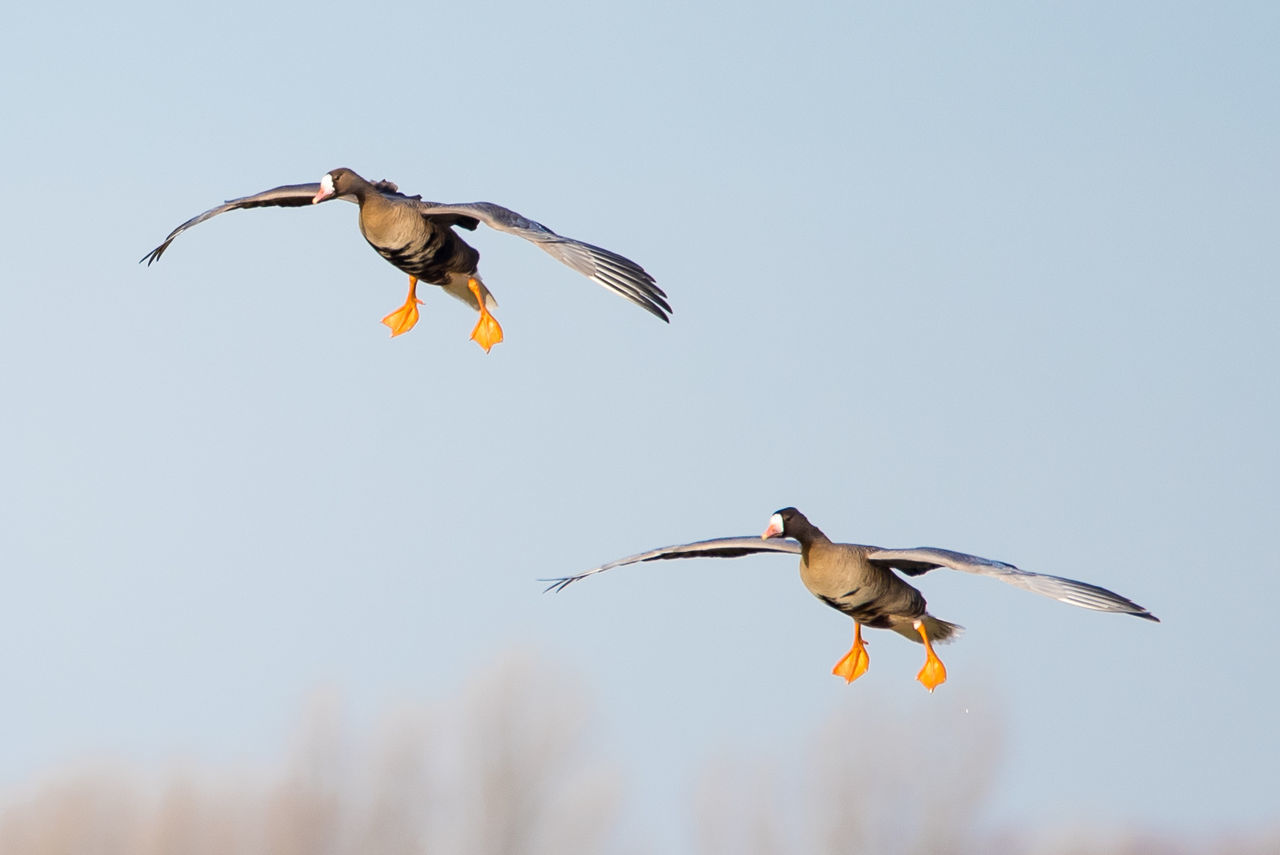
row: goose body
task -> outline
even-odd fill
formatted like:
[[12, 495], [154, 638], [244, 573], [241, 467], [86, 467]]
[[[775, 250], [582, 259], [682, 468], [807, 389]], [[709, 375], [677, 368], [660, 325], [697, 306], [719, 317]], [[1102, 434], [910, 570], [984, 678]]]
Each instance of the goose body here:
[[141, 259], [149, 265], [160, 258], [179, 234], [223, 212], [253, 207], [300, 207], [339, 198], [359, 204], [359, 232], [379, 255], [410, 277], [409, 293], [403, 305], [382, 319], [394, 336], [407, 332], [419, 319], [416, 286], [419, 280], [436, 285], [481, 313], [471, 337], [487, 351], [502, 339], [501, 328], [489, 312], [498, 305], [478, 274], [479, 254], [454, 229], [474, 230], [481, 224], [529, 240], [560, 261], [666, 322], [672, 310], [664, 293], [644, 269], [619, 254], [564, 236], [507, 208], [487, 202], [452, 204], [434, 203], [400, 193], [391, 181], [369, 182], [351, 170], [343, 168], [326, 173], [318, 183], [287, 185], [229, 201], [199, 214], [175, 228], [162, 243]]
[[734, 557], [767, 552], [800, 555], [800, 580], [816, 598], [855, 620], [855, 641], [849, 652], [836, 665], [832, 672], [850, 682], [865, 673], [869, 662], [861, 636], [861, 626], [889, 629], [926, 647], [926, 663], [916, 678], [931, 692], [946, 679], [946, 670], [931, 646], [933, 641], [952, 641], [963, 628], [929, 614], [923, 594], [898, 574], [913, 577], [941, 567], [984, 575], [1070, 605], [1092, 610], [1128, 614], [1158, 623], [1158, 618], [1129, 599], [1099, 586], [1053, 575], [1029, 572], [1010, 564], [950, 550], [928, 547], [886, 549], [874, 546], [834, 542], [793, 507], [774, 512], [762, 537], [718, 538], [659, 548], [619, 559], [575, 575], [552, 580], [547, 590], [559, 591], [577, 581], [620, 566], [662, 560], [701, 557]]

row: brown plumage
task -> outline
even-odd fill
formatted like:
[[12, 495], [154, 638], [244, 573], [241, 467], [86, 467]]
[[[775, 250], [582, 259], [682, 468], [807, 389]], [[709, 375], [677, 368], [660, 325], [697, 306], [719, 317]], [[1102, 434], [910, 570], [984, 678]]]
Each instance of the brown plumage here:
[[876, 547], [833, 542], [796, 509], [790, 508], [777, 512], [783, 527], [770, 537], [791, 537], [801, 544], [800, 577], [807, 589], [826, 604], [850, 616], [855, 622], [873, 628], [890, 629], [917, 643], [923, 643], [914, 623], [922, 619], [931, 641], [947, 641], [959, 634], [963, 627], [936, 618], [926, 612], [926, 599], [921, 592], [891, 571], [888, 566], [868, 560]]
[[212, 217], [231, 210], [258, 207], [300, 207], [339, 198], [359, 204], [359, 231], [379, 255], [411, 277], [406, 303], [382, 319], [394, 336], [410, 330], [418, 320], [416, 285], [419, 280], [438, 286], [481, 313], [471, 337], [487, 350], [502, 339], [502, 329], [489, 313], [497, 304], [478, 274], [479, 253], [453, 230], [458, 227], [474, 231], [481, 223], [532, 242], [558, 260], [667, 322], [671, 309], [664, 293], [639, 265], [611, 251], [556, 234], [552, 230], [509, 209], [488, 202], [440, 204], [400, 193], [390, 181], [368, 182], [350, 169], [340, 168], [327, 173], [319, 183], [288, 185], [229, 201], [188, 220], [172, 231], [164, 242], [141, 259], [149, 265], [160, 258], [178, 234]]
[[946, 670], [931, 646], [933, 641], [947, 641], [957, 636], [962, 627], [929, 615], [924, 595], [898, 575], [917, 576], [942, 567], [990, 577], [1068, 604], [1099, 611], [1129, 614], [1152, 621], [1159, 621], [1151, 612], [1119, 594], [1089, 583], [1023, 570], [1010, 564], [950, 550], [928, 547], [897, 549], [833, 542], [794, 507], [774, 512], [762, 537], [719, 538], [654, 549], [611, 562], [580, 574], [553, 580], [548, 590], [560, 590], [581, 579], [627, 564], [691, 557], [735, 557], [764, 552], [800, 554], [800, 576], [807, 589], [826, 604], [850, 616], [855, 622], [854, 645], [832, 671], [850, 682], [865, 673], [869, 662], [861, 635], [862, 626], [890, 629], [926, 647], [926, 662], [916, 678], [931, 691], [946, 680]]

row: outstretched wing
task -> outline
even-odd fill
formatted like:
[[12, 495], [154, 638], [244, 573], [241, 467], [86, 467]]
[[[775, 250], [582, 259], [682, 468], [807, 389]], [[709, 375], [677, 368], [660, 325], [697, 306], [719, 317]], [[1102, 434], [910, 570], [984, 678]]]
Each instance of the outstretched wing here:
[[801, 552], [801, 545], [795, 541], [776, 539], [765, 540], [757, 536], [712, 539], [686, 544], [663, 547], [616, 560], [580, 574], [556, 579], [539, 579], [551, 583], [543, 592], [560, 591], [574, 582], [619, 566], [651, 561], [684, 558], [711, 557], [732, 558], [757, 553], [771, 552], [797, 554]]
[[879, 549], [870, 551], [866, 556], [869, 561], [883, 567], [890, 567], [910, 576], [916, 576], [941, 567], [992, 577], [1009, 584], [1074, 606], [1101, 611], [1123, 613], [1158, 622], [1157, 618], [1146, 609], [1120, 595], [1096, 585], [1056, 576], [1025, 571], [1011, 564], [944, 549], [922, 547], [906, 549]]
[[532, 242], [558, 260], [599, 284], [640, 306], [662, 320], [667, 321], [672, 310], [663, 292], [650, 274], [634, 262], [609, 250], [559, 235], [543, 225], [502, 206], [486, 202], [447, 204], [419, 201], [418, 206], [426, 217], [453, 214], [476, 219], [494, 229], [518, 236]]
[[194, 217], [183, 223], [173, 230], [160, 245], [140, 259], [140, 263], [144, 261], [149, 265], [159, 259], [175, 238], [183, 232], [219, 214], [238, 209], [269, 206], [284, 207], [297, 207], [310, 205], [321, 186], [317, 183], [307, 183], [281, 186], [252, 195], [229, 200]]

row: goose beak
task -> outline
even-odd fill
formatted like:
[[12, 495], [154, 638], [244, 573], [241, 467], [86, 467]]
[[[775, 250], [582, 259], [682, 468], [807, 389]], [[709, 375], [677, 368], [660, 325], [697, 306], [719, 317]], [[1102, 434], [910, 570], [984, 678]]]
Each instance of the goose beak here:
[[322, 179], [320, 183], [320, 188], [312, 200], [312, 204], [318, 203], [332, 197], [335, 193], [332, 177], [327, 173]]
[[768, 526], [762, 535], [762, 539], [768, 539], [782, 536], [783, 530], [783, 524], [780, 515], [774, 514], [770, 519]]

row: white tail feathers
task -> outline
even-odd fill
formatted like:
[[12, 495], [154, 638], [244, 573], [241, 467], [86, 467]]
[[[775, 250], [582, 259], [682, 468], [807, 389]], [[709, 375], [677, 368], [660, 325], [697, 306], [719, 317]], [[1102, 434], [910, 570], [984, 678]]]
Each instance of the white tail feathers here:
[[479, 306], [475, 297], [469, 287], [469, 280], [474, 279], [485, 301], [486, 309], [493, 310], [498, 307], [497, 301], [477, 273], [469, 276], [465, 274], [451, 273], [447, 284], [441, 287], [449, 294], [465, 303], [474, 309], [478, 310]]
[[[931, 643], [945, 643], [956, 640], [963, 631], [962, 626], [935, 618], [931, 615], [926, 614], [921, 620]], [[896, 621], [891, 628], [901, 635], [917, 643], [923, 643], [920, 633], [914, 628], [914, 621], [902, 618], [900, 622]]]

